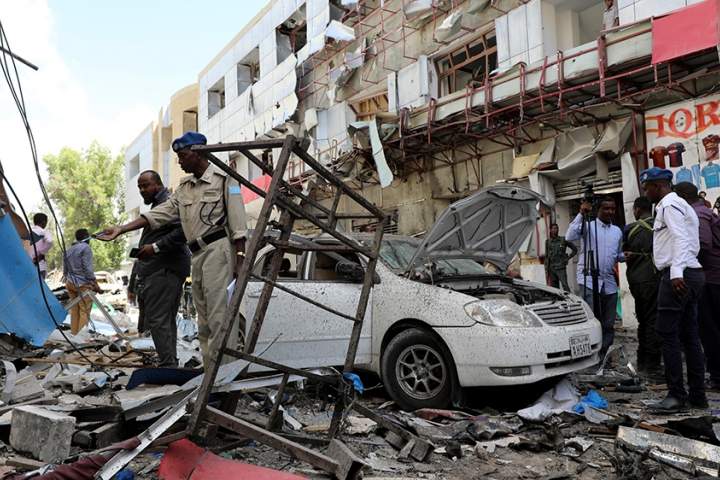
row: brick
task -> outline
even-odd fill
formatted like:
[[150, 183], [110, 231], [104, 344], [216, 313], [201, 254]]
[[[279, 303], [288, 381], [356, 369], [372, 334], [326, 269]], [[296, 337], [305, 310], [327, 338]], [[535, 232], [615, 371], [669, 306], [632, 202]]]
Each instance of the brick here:
[[36, 406], [24, 406], [13, 409], [10, 437], [10, 444], [16, 450], [30, 453], [36, 459], [49, 463], [59, 463], [65, 460], [69, 455], [72, 437], [75, 429], [75, 418], [73, 417], [50, 411]]

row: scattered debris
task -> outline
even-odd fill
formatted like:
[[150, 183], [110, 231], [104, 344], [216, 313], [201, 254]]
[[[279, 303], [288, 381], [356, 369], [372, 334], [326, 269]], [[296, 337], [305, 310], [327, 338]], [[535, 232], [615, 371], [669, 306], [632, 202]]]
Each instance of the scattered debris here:
[[685, 461], [679, 463], [674, 456], [681, 456], [686, 460], [694, 462], [695, 469], [709, 475], [717, 476], [720, 468], [720, 447], [694, 440], [672, 435], [625, 427], [620, 427], [617, 436], [617, 442], [631, 449], [642, 451], [656, 450], [673, 456], [656, 455], [656, 457], [666, 459], [668, 463], [674, 466], [675, 464], [688, 465]]
[[10, 443], [17, 451], [28, 452], [36, 459], [49, 463], [61, 463], [69, 456], [71, 441], [75, 428], [76, 419], [72, 416], [56, 413], [37, 406], [24, 406], [15, 408], [12, 412], [12, 424], [10, 434]]
[[574, 386], [566, 379], [564, 379], [551, 389], [543, 394], [533, 406], [517, 411], [518, 415], [524, 419], [536, 421], [544, 420], [550, 416], [559, 414], [565, 412], [571, 412], [573, 408], [580, 400], [580, 396]]

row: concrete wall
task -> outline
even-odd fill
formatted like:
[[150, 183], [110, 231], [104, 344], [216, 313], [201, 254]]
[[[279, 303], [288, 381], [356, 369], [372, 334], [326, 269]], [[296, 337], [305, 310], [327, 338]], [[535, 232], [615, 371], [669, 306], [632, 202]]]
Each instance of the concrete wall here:
[[619, 16], [621, 25], [627, 24], [654, 16], [658, 16], [702, 1], [704, 0], [619, 0]]
[[158, 171], [166, 184], [171, 189], [176, 188], [181, 178], [186, 175], [180, 168], [177, 160], [177, 156], [172, 150], [171, 145], [173, 140], [187, 131], [198, 129], [197, 122], [198, 100], [199, 90], [197, 84], [191, 84], [178, 91], [172, 96], [168, 105], [161, 112], [162, 126], [157, 133], [159, 146]]
[[129, 144], [124, 153], [125, 161], [125, 207], [126, 213], [138, 209], [142, 212], [147, 211], [147, 207], [145, 206], [137, 188], [137, 180], [139, 172], [153, 168], [153, 134], [154, 124], [151, 123]]

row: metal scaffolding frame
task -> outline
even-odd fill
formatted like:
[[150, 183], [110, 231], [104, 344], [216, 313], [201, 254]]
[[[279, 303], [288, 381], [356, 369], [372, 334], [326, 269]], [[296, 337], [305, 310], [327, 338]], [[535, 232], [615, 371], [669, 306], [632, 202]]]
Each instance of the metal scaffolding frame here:
[[[352, 395], [352, 387], [339, 375], [333, 377], [323, 376], [260, 358], [255, 351], [273, 290], [277, 288], [299, 299], [350, 321], [353, 325], [342, 373], [349, 373], [353, 369], [370, 293], [373, 285], [386, 216], [381, 210], [354, 191], [308, 154], [294, 136], [288, 136], [283, 139], [193, 146], [192, 150], [204, 155], [208, 160], [242, 185], [264, 199], [257, 223], [247, 241], [246, 256], [238, 274], [234, 291], [220, 329], [220, 345], [211, 345], [211, 363], [205, 366], [205, 373], [188, 427], [188, 433], [197, 437], [202, 421], [206, 420], [282, 451], [294, 457], [308, 462], [340, 478], [354, 478], [363, 464], [340, 442], [335, 439], [331, 445], [337, 456], [320, 454], [271, 431], [277, 427], [280, 405], [289, 375], [299, 375], [334, 387], [338, 392], [330, 432], [331, 439], [338, 435], [347, 405], [346, 398]], [[333, 255], [352, 253], [366, 259], [361, 292], [355, 314], [351, 315], [333, 309], [277, 283], [283, 257], [286, 252], [301, 253], [309, 251], [321, 251]], [[207, 405], [224, 354], [284, 373], [272, 411], [264, 428], [233, 416], [237, 402], [226, 402], [224, 410]], [[286, 180], [289, 161], [293, 154], [335, 189], [331, 207], [325, 206]], [[252, 279], [262, 281], [264, 285], [241, 351], [227, 344], [231, 328], [236, 320], [248, 283]], [[216, 152], [239, 152], [273, 179], [265, 192], [215, 156]], [[350, 401], [350, 406], [366, 415], [407, 442], [413, 442], [417, 460], [424, 460], [432, 446], [382, 417]], [[369, 219], [379, 222], [371, 245], [365, 245], [336, 229], [338, 219]], [[300, 220], [309, 222], [334, 239], [336, 244], [322, 243], [292, 235], [294, 224]], [[363, 212], [356, 214], [341, 214], [337, 211], [343, 195], [353, 201]], [[254, 275], [253, 270], [260, 251], [266, 244], [275, 247], [265, 258], [262, 275]], [[282, 149], [274, 166], [263, 160], [252, 152], [268, 149]], [[270, 220], [274, 210], [279, 211], [279, 220]]]

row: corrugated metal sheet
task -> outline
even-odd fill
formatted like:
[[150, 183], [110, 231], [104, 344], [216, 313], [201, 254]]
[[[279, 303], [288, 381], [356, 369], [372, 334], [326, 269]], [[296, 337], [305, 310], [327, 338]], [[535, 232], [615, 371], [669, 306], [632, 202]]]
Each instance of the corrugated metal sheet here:
[[[41, 346], [56, 326], [44, 302], [36, 270], [25, 251], [8, 215], [2, 215], [0, 219], [0, 248], [4, 252], [0, 264], [0, 333], [14, 334], [34, 345]], [[62, 323], [66, 315], [65, 311], [44, 282], [42, 287], [48, 300], [52, 314], [58, 323]]]

